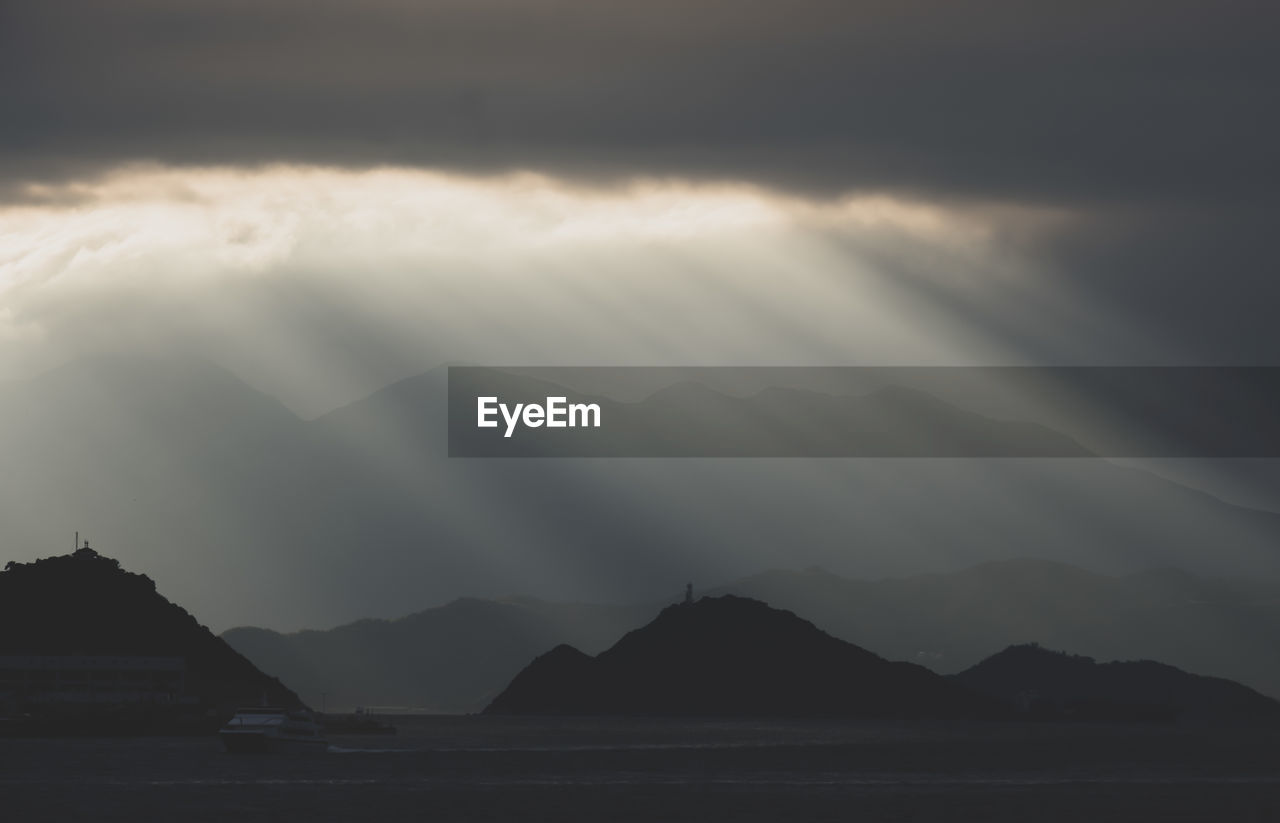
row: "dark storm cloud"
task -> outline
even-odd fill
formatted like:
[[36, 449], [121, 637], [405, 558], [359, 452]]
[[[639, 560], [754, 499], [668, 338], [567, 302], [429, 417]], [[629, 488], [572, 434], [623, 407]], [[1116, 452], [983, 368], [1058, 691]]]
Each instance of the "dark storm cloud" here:
[[[871, 189], [933, 200], [974, 200], [1063, 205], [1076, 217], [1066, 230], [1032, 240], [1033, 253], [1059, 274], [1063, 289], [1098, 303], [1118, 326], [1147, 334], [1148, 348], [1110, 351], [1104, 362], [1276, 362], [1280, 339], [1270, 313], [1278, 298], [1273, 240], [1280, 133], [1275, 78], [1280, 76], [1280, 15], [1273, 2], [1146, 0], [1127, 2], [729, 0], [359, 1], [10, 0], [0, 4], [0, 198], [43, 197], [25, 184], [84, 177], [123, 161], [250, 164], [282, 161], [344, 165], [405, 164], [480, 173], [529, 168], [581, 180], [606, 180], [639, 174], [746, 180], [820, 196]], [[994, 331], [1019, 320], [978, 300], [961, 318]], [[1100, 340], [1098, 327], [1070, 324], [1055, 334]], [[1010, 346], [1038, 357], [1036, 340], [1010, 337]], [[955, 304], [957, 296], [922, 292], [923, 299]], [[1042, 315], [1029, 313], [1024, 323], [1044, 329]]]
[[481, 171], [528, 167], [591, 177], [644, 173], [735, 178], [826, 191], [867, 188], [1020, 199], [1248, 201], [1271, 196], [1280, 121], [1269, 80], [1280, 71], [1271, 3], [1071, 3], [803, 0], [647, 0], [643, 2], [470, 0], [451, 2], [239, 2], [29, 0], [4, 3], [0, 31], [3, 172], [11, 180], [54, 177], [117, 161], [403, 163]]

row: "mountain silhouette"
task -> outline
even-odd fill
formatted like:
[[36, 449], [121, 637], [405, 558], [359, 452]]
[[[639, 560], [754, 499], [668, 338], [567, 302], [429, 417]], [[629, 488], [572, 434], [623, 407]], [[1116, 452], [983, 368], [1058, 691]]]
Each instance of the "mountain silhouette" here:
[[10, 562], [0, 574], [0, 656], [98, 656], [182, 658], [185, 662], [183, 694], [197, 699], [200, 710], [213, 708], [224, 712], [240, 704], [257, 704], [263, 700], [285, 706], [301, 705], [297, 695], [273, 677], [269, 677], [179, 607], [158, 594], [151, 578], [122, 570], [119, 563], [85, 546], [70, 555], [50, 557], [29, 563]]
[[[1106, 659], [1156, 658], [1189, 671], [1233, 679], [1268, 693], [1280, 694], [1280, 662], [1272, 652], [1274, 637], [1280, 634], [1280, 587], [1265, 581], [1213, 580], [1169, 568], [1113, 577], [1046, 560], [1016, 559], [987, 563], [956, 572], [874, 580], [849, 579], [819, 569], [765, 572], [707, 592], [750, 597], [793, 612], [839, 638], [891, 659], [914, 661], [942, 674], [958, 673], [1005, 647], [1039, 638], [1048, 645]], [[527, 662], [546, 649], [565, 643], [593, 655], [605, 650], [628, 631], [647, 622], [660, 605], [613, 606], [551, 603], [528, 598], [496, 600], [466, 598], [396, 620], [363, 620], [329, 630], [283, 633], [248, 627], [229, 630], [222, 635], [241, 654], [285, 680], [312, 702], [327, 692], [330, 708], [374, 704], [415, 706], [446, 713], [478, 711], [495, 697]]]
[[854, 645], [836, 639], [793, 614], [747, 598], [725, 596], [667, 607], [650, 623], [627, 634], [611, 648], [594, 657], [563, 644], [532, 661], [484, 711], [490, 714], [731, 716], [961, 717], [991, 713], [992, 703], [917, 665], [888, 661]]
[[1005, 702], [1028, 715], [1057, 719], [1125, 721], [1162, 721], [1181, 720], [1223, 722], [1280, 723], [1280, 703], [1234, 681], [1191, 674], [1174, 667], [1149, 660], [1098, 663], [1093, 658], [1048, 650], [1032, 643], [1010, 647], [951, 678], [962, 685]]
[[1274, 652], [1274, 639], [1280, 632], [1280, 584], [1273, 580], [1215, 579], [1165, 567], [1124, 575], [1104, 575], [1061, 563], [1031, 557], [984, 563], [957, 572], [925, 574], [871, 581], [848, 579], [819, 569], [764, 572], [715, 590], [761, 599], [776, 607], [790, 609], [836, 635], [892, 658], [914, 660], [942, 673], [956, 673], [1006, 647], [1035, 640], [1050, 648], [1065, 648], [1102, 659], [1157, 659], [1191, 671], [1237, 680], [1270, 694], [1280, 695], [1280, 659]]

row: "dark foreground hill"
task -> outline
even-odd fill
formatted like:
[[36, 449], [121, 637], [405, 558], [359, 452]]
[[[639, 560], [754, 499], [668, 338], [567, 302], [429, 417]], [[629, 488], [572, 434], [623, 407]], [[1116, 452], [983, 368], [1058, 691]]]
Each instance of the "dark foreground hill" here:
[[999, 700], [1023, 714], [1052, 719], [1102, 721], [1143, 721], [1280, 722], [1280, 702], [1230, 680], [1192, 674], [1168, 665], [1147, 660], [1124, 662], [1097, 663], [1093, 658], [1052, 651], [1031, 644], [1012, 646], [951, 678], [958, 683]]
[[[257, 704], [264, 699], [276, 705], [299, 705], [299, 698], [278, 680], [266, 675], [186, 612], [159, 594], [151, 578], [122, 570], [118, 562], [85, 547], [72, 554], [24, 563], [9, 562], [0, 576], [0, 658], [8, 658], [5, 669], [16, 679], [49, 681], [36, 684], [8, 683], [5, 697], [11, 709], [30, 710], [56, 705], [100, 705], [105, 712], [119, 695], [122, 702], [133, 702], [118, 685], [119, 677], [128, 677], [129, 658], [181, 658], [181, 687], [171, 700], [188, 706], [194, 711], [224, 711], [238, 704]], [[115, 657], [125, 659], [118, 670], [75, 675], [97, 682], [79, 689], [99, 695], [93, 700], [76, 698], [50, 674], [13, 675], [25, 668], [39, 673], [41, 666], [57, 668], [59, 656], [71, 659]], [[153, 683], [140, 683], [134, 691], [157, 691]], [[74, 672], [57, 676], [69, 678]]]
[[777, 608], [789, 609], [833, 634], [891, 659], [915, 660], [942, 674], [956, 674], [1009, 646], [1036, 641], [1048, 648], [1065, 649], [1101, 660], [1154, 659], [1193, 672], [1231, 679], [1280, 697], [1280, 655], [1275, 654], [1275, 638], [1280, 635], [1280, 586], [1273, 578], [1216, 579], [1167, 568], [1113, 576], [1039, 558], [1026, 557], [982, 564], [955, 572], [873, 580], [848, 579], [819, 569], [765, 572], [724, 587], [722, 591], [762, 600]]
[[795, 615], [746, 598], [723, 596], [665, 608], [653, 622], [624, 636], [617, 644], [593, 658], [564, 644], [534, 660], [485, 711], [491, 714], [550, 714], [585, 715], [949, 717], [989, 714], [992, 703], [917, 665], [887, 661], [870, 652], [830, 636]]

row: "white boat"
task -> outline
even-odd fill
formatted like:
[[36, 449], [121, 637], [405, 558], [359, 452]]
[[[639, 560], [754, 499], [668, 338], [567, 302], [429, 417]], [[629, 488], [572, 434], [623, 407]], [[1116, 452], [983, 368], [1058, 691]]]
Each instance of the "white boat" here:
[[275, 707], [239, 708], [234, 717], [220, 730], [219, 735], [227, 751], [240, 752], [324, 751], [329, 743], [324, 737], [322, 728], [309, 711], [301, 709], [286, 709]]

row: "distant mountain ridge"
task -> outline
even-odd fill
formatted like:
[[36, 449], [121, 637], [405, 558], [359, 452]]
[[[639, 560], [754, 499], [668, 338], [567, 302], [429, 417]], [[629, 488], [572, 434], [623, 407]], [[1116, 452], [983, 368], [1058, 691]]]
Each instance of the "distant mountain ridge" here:
[[1125, 575], [1105, 575], [1034, 557], [984, 563], [952, 573], [933, 573], [870, 581], [844, 578], [822, 570], [766, 572], [711, 591], [734, 592], [792, 610], [837, 635], [892, 658], [916, 660], [942, 673], [955, 673], [1008, 646], [1032, 641], [1103, 659], [1156, 659], [1190, 671], [1229, 678], [1280, 696], [1280, 657], [1274, 653], [1274, 638], [1280, 635], [1280, 579], [1209, 579], [1175, 569], [1156, 569]]
[[993, 704], [918, 665], [892, 662], [830, 636], [789, 612], [774, 609], [758, 601], [727, 595], [668, 607], [647, 625], [631, 632], [595, 658], [563, 644], [532, 661], [485, 710], [487, 714], [727, 716], [972, 717], [993, 713]]
[[250, 626], [228, 630], [222, 636], [233, 648], [297, 686], [314, 703], [324, 698], [329, 708], [346, 709], [369, 705], [398, 706], [444, 713], [480, 711], [531, 658], [560, 643], [571, 643], [593, 651], [602, 650], [653, 613], [648, 607], [603, 606], [583, 604], [554, 604], [526, 598], [498, 601], [465, 598], [395, 620], [364, 620], [326, 631], [306, 631], [286, 635]]
[[1051, 651], [1032, 643], [1008, 648], [951, 678], [964, 686], [997, 699], [1025, 715], [1050, 719], [1097, 721], [1180, 721], [1224, 723], [1280, 723], [1280, 702], [1230, 680], [1190, 674], [1172, 666], [1149, 660], [1100, 663], [1089, 657]]

